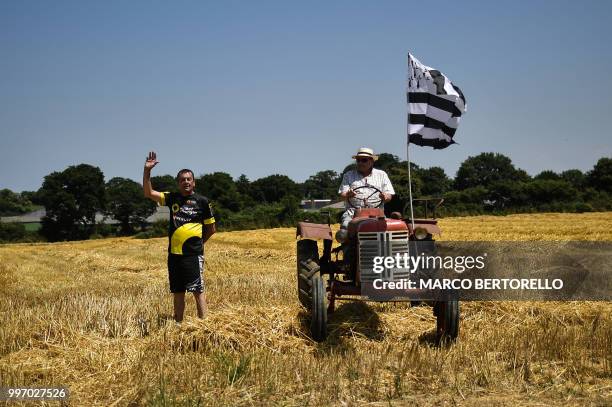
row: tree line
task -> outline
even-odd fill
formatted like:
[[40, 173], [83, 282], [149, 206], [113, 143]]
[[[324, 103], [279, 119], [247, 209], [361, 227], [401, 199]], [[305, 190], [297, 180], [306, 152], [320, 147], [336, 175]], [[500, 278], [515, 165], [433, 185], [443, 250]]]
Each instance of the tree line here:
[[[411, 162], [413, 198], [444, 198], [444, 204], [437, 209], [437, 216], [453, 216], [531, 212], [570, 212], [603, 211], [612, 210], [612, 159], [605, 157], [598, 160], [589, 172], [571, 169], [558, 173], [547, 169], [532, 177], [526, 171], [515, 167], [510, 158], [498, 153], [482, 153], [464, 160], [453, 179], [440, 167], [423, 168]], [[23, 225], [2, 223], [0, 227], [0, 240], [9, 241], [43, 238], [50, 241], [82, 239], [112, 235], [163, 236], [166, 232], [167, 220], [149, 226], [145, 219], [155, 212], [155, 203], [143, 197], [142, 185], [130, 179], [118, 177], [105, 181], [103, 172], [97, 167], [86, 164], [80, 164], [46, 175], [40, 190], [17, 193], [6, 189], [0, 190], [0, 217], [26, 213], [34, 209], [44, 207], [46, 212], [38, 232], [27, 232]], [[337, 199], [337, 191], [344, 173], [355, 166], [351, 163], [340, 172], [332, 170], [319, 171], [302, 183], [297, 183], [286, 175], [276, 174], [250, 181], [244, 174], [235, 179], [225, 172], [213, 172], [196, 177], [196, 192], [208, 197], [212, 202], [219, 229], [234, 230], [294, 225], [299, 220], [323, 221], [322, 213], [301, 211], [299, 205], [302, 199]], [[387, 172], [396, 192], [393, 200], [386, 205], [386, 212], [398, 211], [405, 214], [408, 201], [408, 179], [407, 162], [392, 154], [382, 153], [374, 166]], [[178, 191], [177, 183], [171, 174], [151, 177], [153, 188], [159, 191]], [[113, 226], [96, 221], [96, 212], [116, 219], [119, 225]], [[415, 205], [415, 216], [425, 216], [424, 207]]]

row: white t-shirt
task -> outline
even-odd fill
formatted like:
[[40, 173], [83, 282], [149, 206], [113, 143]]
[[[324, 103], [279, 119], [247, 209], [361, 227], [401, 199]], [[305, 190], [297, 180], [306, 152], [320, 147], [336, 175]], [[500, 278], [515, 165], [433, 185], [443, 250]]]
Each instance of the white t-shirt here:
[[[385, 171], [373, 168], [371, 173], [365, 177], [356, 170], [350, 170], [344, 174], [338, 193], [340, 194], [357, 187], [370, 185], [376, 187], [384, 193], [394, 195], [395, 191], [387, 174]], [[348, 217], [352, 218], [354, 211], [346, 200], [345, 205], [346, 210], [345, 215]], [[373, 198], [379, 200], [377, 192]]]

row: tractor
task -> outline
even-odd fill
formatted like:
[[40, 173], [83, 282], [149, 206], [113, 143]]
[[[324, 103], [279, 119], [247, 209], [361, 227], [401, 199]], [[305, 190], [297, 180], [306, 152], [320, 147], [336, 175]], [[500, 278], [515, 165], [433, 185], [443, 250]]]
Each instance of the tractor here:
[[[433, 204], [433, 217], [428, 219], [428, 204], [435, 199], [420, 199], [425, 205], [425, 218], [413, 220], [402, 216], [399, 212], [394, 212], [387, 218], [382, 208], [383, 202], [379, 195], [381, 191], [373, 185], [365, 185], [353, 189], [356, 195], [348, 200], [348, 204], [354, 211], [354, 215], [347, 228], [339, 230], [335, 236], [340, 245], [333, 248], [333, 237], [329, 212], [326, 223], [298, 222], [296, 235], [297, 240], [297, 278], [298, 298], [301, 304], [310, 314], [310, 326], [312, 338], [317, 342], [324, 341], [327, 337], [328, 314], [334, 313], [336, 300], [373, 300], [363, 294], [363, 288], [377, 277], [373, 270], [375, 257], [414, 254], [416, 244], [436, 249], [433, 236], [440, 233], [434, 210], [444, 201], [438, 198]], [[372, 299], [375, 301], [408, 301], [413, 305], [431, 305], [437, 321], [435, 339], [437, 344], [453, 342], [458, 335], [459, 321], [459, 302], [455, 297], [425, 301], [413, 301], [419, 296], [417, 291], [410, 296]], [[319, 250], [319, 242], [322, 242], [322, 251]]]

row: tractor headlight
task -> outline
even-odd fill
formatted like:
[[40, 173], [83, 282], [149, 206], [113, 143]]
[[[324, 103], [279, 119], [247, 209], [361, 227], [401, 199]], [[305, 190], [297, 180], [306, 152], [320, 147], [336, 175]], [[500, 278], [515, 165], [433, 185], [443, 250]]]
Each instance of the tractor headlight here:
[[421, 227], [416, 227], [414, 233], [415, 237], [417, 240], [421, 240], [425, 239], [428, 235], [429, 234], [427, 230], [426, 229]]

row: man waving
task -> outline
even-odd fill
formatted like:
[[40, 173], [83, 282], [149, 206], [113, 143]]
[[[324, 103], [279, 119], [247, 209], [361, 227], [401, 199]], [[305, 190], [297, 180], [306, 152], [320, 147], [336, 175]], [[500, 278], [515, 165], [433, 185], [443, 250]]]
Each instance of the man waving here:
[[146, 159], [143, 175], [143, 187], [145, 197], [152, 199], [162, 206], [168, 206], [170, 210], [168, 256], [168, 270], [170, 290], [174, 296], [174, 320], [180, 323], [183, 319], [185, 304], [185, 292], [192, 292], [195, 299], [198, 318], [204, 318], [206, 311], [206, 305], [202, 275], [204, 267], [204, 244], [216, 231], [213, 213], [207, 198], [194, 192], [195, 183], [193, 171], [186, 169], [180, 170], [176, 176], [179, 192], [160, 192], [153, 190], [150, 179], [151, 170], [158, 164], [155, 152], [150, 152]]

